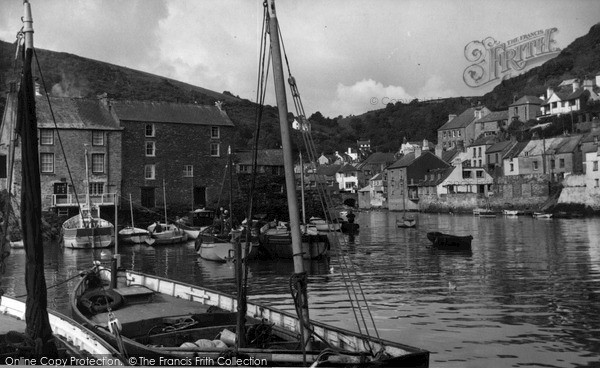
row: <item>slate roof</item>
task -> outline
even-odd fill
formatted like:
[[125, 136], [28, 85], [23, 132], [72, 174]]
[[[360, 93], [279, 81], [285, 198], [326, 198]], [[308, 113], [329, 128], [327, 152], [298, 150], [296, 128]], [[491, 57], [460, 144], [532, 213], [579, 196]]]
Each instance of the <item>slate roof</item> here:
[[481, 136], [468, 146], [474, 146], [489, 145], [493, 145], [495, 142], [497, 138], [494, 134], [493, 136]]
[[338, 172], [341, 167], [341, 165], [335, 164], [331, 165], [321, 165], [317, 167], [317, 172], [316, 170], [317, 175], [334, 176]]
[[413, 163], [414, 162], [420, 159], [426, 155], [431, 155], [435, 156], [434, 154], [428, 151], [423, 151], [420, 156], [415, 158], [415, 153], [413, 152], [407, 154], [403, 156], [398, 160], [388, 167], [387, 169], [394, 169], [398, 168], [407, 167]]
[[487, 154], [503, 152], [511, 147], [511, 145], [516, 144], [516, 142], [508, 140], [506, 141], [498, 142], [487, 148], [486, 151]]
[[458, 149], [454, 148], [455, 149], [447, 150], [442, 152], [442, 160], [447, 163], [450, 163], [459, 153]]
[[200, 125], [223, 126], [229, 126], [234, 127], [233, 123], [226, 113], [215, 106], [200, 105], [194, 104], [182, 104], [167, 102], [139, 101], [111, 101], [111, 106], [120, 120], [127, 121], [165, 123], [194, 124]]
[[541, 99], [535, 96], [523, 96], [515, 102], [508, 106], [517, 106], [526, 104], [530, 104], [541, 105], [544, 101]]
[[56, 128], [52, 116], [53, 114], [56, 121], [56, 125], [61, 129], [109, 130], [121, 130], [119, 123], [102, 104], [98, 99], [69, 98], [59, 97], [49, 97], [51, 109], [45, 97], [37, 96], [36, 101], [38, 127], [43, 128]]
[[[257, 155], [257, 165], [262, 166], [284, 166], [283, 150], [279, 149], [266, 149], [262, 150], [258, 150]], [[252, 165], [253, 151], [241, 151], [235, 153], [236, 159], [236, 163], [242, 165]]]
[[504, 157], [509, 159], [512, 158], [519, 156], [519, 155], [523, 149], [527, 146], [528, 142], [517, 142], [506, 154]]
[[472, 107], [467, 109], [462, 113], [453, 119], [441, 126], [438, 130], [442, 130], [462, 128], [468, 126], [475, 118], [475, 112], [478, 108]]
[[346, 164], [337, 171], [341, 173], [347, 172], [350, 172], [357, 171], [357, 168], [349, 164]]
[[[568, 101], [576, 99], [581, 97], [585, 92], [584, 88], [580, 88], [573, 92], [571, 88], [570, 87], [566, 89], [561, 91], [554, 91], [554, 95], [555, 94], [559, 97], [561, 101]], [[543, 105], [547, 105], [551, 103], [550, 100], [551, 95], [541, 104]]]
[[505, 111], [499, 111], [491, 112], [487, 115], [484, 116], [479, 119], [476, 120], [475, 123], [496, 122], [494, 121], [507, 120], [508, 118], [508, 110], [503, 110]]
[[367, 157], [364, 161], [360, 163], [359, 168], [361, 168], [367, 165], [371, 165], [374, 164], [376, 165], [393, 163], [395, 160], [395, 154], [393, 153], [375, 152]]

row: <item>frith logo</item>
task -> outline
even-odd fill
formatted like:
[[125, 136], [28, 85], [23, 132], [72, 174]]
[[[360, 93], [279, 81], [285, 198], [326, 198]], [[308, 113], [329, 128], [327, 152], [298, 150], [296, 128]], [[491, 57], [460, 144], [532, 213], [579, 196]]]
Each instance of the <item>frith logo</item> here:
[[464, 52], [466, 59], [473, 63], [464, 70], [463, 79], [468, 86], [476, 88], [501, 79], [510, 78], [512, 72], [520, 72], [537, 60], [558, 53], [561, 49], [554, 46], [555, 41], [552, 36], [557, 32], [557, 28], [551, 28], [544, 30], [540, 30], [522, 35], [502, 44], [490, 36], [480, 41], [472, 41], [465, 47]]

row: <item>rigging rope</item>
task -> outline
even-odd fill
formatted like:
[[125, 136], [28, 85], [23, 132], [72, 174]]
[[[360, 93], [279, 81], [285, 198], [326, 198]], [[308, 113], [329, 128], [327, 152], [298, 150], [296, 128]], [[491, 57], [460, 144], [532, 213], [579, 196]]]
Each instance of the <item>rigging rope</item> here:
[[[381, 343], [381, 339], [362, 286], [359, 281], [359, 276], [351, 259], [345, 239], [340, 240], [340, 236], [335, 232], [329, 232], [333, 235], [329, 239], [333, 238], [338, 245], [336, 254], [339, 261], [342, 266], [342, 279], [346, 288], [354, 316], [360, 333], [364, 330], [366, 335], [370, 336], [370, 328], [374, 331], [376, 337]], [[285, 47], [282, 36], [281, 29], [279, 32], [282, 48], [288, 72], [288, 81], [293, 99], [297, 117], [298, 117], [301, 134], [310, 162], [314, 163], [317, 162], [316, 146], [312, 138], [298, 88], [295, 79], [292, 74]], [[325, 221], [328, 223], [333, 223], [333, 219], [329, 209], [333, 208], [333, 201], [330, 195], [325, 188], [325, 176], [317, 174], [315, 169], [317, 188]], [[367, 321], [367, 317], [370, 321], [370, 327]], [[370, 348], [372, 353], [372, 347], [369, 343]]]

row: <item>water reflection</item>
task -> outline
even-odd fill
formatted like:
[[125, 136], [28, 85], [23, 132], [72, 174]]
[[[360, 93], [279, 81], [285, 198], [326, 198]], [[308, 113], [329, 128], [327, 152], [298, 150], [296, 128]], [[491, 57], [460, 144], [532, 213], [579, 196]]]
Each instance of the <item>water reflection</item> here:
[[[346, 236], [339, 248], [334, 248], [330, 260], [304, 261], [309, 278], [309, 304], [312, 318], [347, 328], [357, 329], [341, 270], [341, 253], [350, 255], [357, 271], [351, 278], [361, 282], [382, 337], [429, 349], [433, 352], [431, 367], [498, 367], [532, 365], [555, 367], [591, 366], [600, 360], [600, 316], [596, 313], [600, 294], [600, 219], [537, 220], [529, 217], [483, 219], [471, 216], [419, 214], [419, 227], [415, 229], [396, 228], [396, 220], [402, 213], [374, 211], [359, 213], [360, 232], [352, 237]], [[120, 251], [124, 267], [225, 291], [236, 293], [233, 263], [220, 264], [200, 259], [195, 253], [193, 243], [176, 246], [151, 247], [144, 245], [121, 246]], [[106, 262], [113, 256], [110, 252], [63, 249], [56, 244], [46, 246], [46, 276], [48, 286], [60, 284], [48, 290], [50, 305], [68, 313], [68, 295], [80, 271], [90, 268], [94, 259]], [[293, 311], [288, 282], [293, 270], [292, 261], [249, 261], [249, 294], [251, 299]], [[7, 272], [0, 277], [1, 287], [10, 295], [24, 295], [24, 250], [14, 250], [7, 260]], [[442, 252], [431, 247], [426, 235], [427, 230], [474, 236], [471, 253]]]

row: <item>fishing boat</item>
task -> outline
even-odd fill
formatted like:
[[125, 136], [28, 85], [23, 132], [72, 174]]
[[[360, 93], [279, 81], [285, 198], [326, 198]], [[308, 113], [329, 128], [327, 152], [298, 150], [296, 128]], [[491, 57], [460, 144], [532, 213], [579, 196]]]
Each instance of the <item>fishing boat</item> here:
[[338, 220], [329, 222], [324, 219], [320, 217], [312, 216], [311, 218], [310, 216], [308, 223], [314, 225], [319, 232], [341, 231], [341, 224]]
[[164, 222], [162, 223], [158, 222], [158, 221], [148, 226], [147, 229], [151, 237], [145, 240], [148, 245], [161, 245], [176, 244], [185, 242], [188, 240], [188, 236], [185, 231], [178, 226], [178, 224], [174, 224], [168, 223], [166, 199], [166, 194], [165, 181], [163, 178], [163, 188], [164, 210]]
[[80, 204], [80, 213], [65, 221], [62, 225], [62, 234], [63, 244], [65, 248], [80, 249], [107, 248], [113, 244], [114, 236], [114, 228], [113, 224], [106, 220], [102, 219], [99, 215], [99, 208], [95, 206], [89, 207], [89, 204]]
[[441, 249], [450, 250], [470, 250], [473, 237], [471, 235], [465, 236], [461, 236], [446, 234], [439, 232], [428, 232], [427, 237], [432, 243], [436, 247]]
[[[277, 259], [293, 259], [294, 253], [292, 246], [292, 239], [291, 230], [288, 223], [280, 222], [276, 223], [270, 222], [260, 228], [259, 235], [260, 245], [264, 253], [268, 258]], [[327, 256], [330, 248], [330, 243], [327, 235], [318, 231], [316, 226], [312, 226], [309, 224], [306, 226], [300, 226], [301, 230], [301, 252], [303, 259], [320, 259]]]
[[[80, 366], [81, 365], [123, 365], [116, 350], [93, 333], [69, 318], [58, 313], [49, 311], [45, 273], [44, 247], [42, 237], [42, 199], [40, 185], [40, 176], [38, 140], [38, 128], [32, 70], [33, 48], [33, 35], [31, 6], [28, 1], [23, 1], [24, 14], [22, 18], [23, 26], [18, 35], [17, 45], [21, 50], [23, 64], [16, 116], [19, 126], [22, 166], [21, 222], [24, 248], [26, 253], [25, 264], [21, 266], [25, 271], [26, 302], [0, 295], [0, 364], [13, 365], [34, 365], [39, 364]], [[5, 236], [0, 240], [1, 270], [3, 274], [5, 258], [10, 256]], [[14, 100], [15, 94], [12, 90], [7, 99]]]
[[212, 227], [209, 227], [200, 233], [195, 242], [195, 247], [196, 251], [201, 258], [212, 261], [221, 262], [231, 261], [235, 259], [236, 246], [236, 242], [240, 242], [242, 251], [242, 259], [254, 259], [258, 257], [259, 247], [258, 234], [254, 231], [251, 237], [251, 242], [248, 247], [249, 251], [247, 255], [245, 254], [246, 244], [244, 240], [246, 231], [244, 227], [232, 231], [228, 234], [216, 234], [212, 231]]
[[204, 208], [200, 208], [190, 212], [185, 216], [177, 221], [177, 225], [188, 235], [188, 239], [195, 240], [201, 232], [213, 224], [215, 217], [215, 211]]
[[134, 225], [134, 220], [132, 200], [130, 193], [129, 198], [130, 209], [131, 221], [131, 225], [124, 228], [119, 231], [118, 234], [119, 237], [122, 242], [132, 244], [143, 244], [147, 242], [150, 237], [150, 233], [147, 229], [136, 228]]
[[[74, 319], [95, 328], [102, 337], [132, 356], [142, 356], [147, 358], [176, 357], [187, 365], [206, 365], [225, 364], [275, 366], [429, 367], [429, 352], [417, 348], [383, 339], [372, 331], [353, 332], [310, 320], [307, 287], [308, 280], [303, 261], [298, 203], [296, 196], [294, 171], [279, 39], [279, 30], [273, 0], [268, 0], [265, 4], [265, 38], [268, 30], [271, 40], [271, 52], [284, 157], [284, 165], [293, 254], [294, 272], [289, 280], [296, 315], [265, 305], [248, 302], [246, 295], [244, 264], [240, 247], [236, 245], [235, 275], [238, 292], [236, 297], [216, 291], [159, 277], [112, 267], [111, 271], [96, 264], [75, 287], [70, 300]], [[108, 313], [113, 313], [122, 328], [112, 332], [107, 329]], [[364, 299], [360, 306], [362, 314], [367, 313], [368, 307]], [[115, 301], [112, 306], [101, 305], [106, 299]], [[260, 54], [266, 55], [268, 49], [264, 43]], [[102, 298], [110, 292], [114, 299]], [[369, 323], [369, 318], [363, 318], [362, 323]], [[247, 218], [252, 219], [250, 209]]]
[[[113, 244], [115, 232], [113, 224], [106, 220], [100, 217], [100, 211], [99, 207], [92, 205], [90, 200], [89, 185], [86, 185], [86, 202], [79, 205], [79, 213], [65, 221], [62, 225], [62, 234], [63, 244], [65, 248], [80, 249], [107, 248]], [[86, 148], [85, 157], [86, 183], [89, 183], [88, 152]]]

